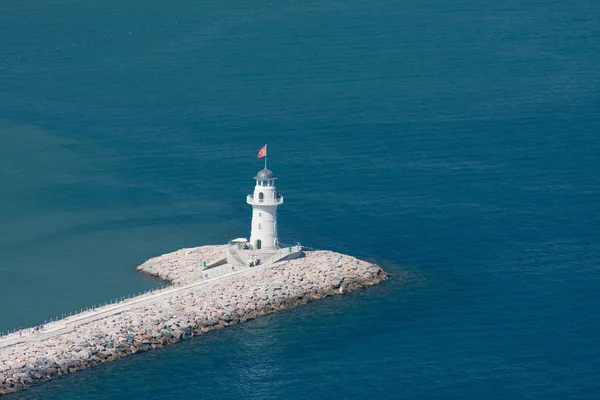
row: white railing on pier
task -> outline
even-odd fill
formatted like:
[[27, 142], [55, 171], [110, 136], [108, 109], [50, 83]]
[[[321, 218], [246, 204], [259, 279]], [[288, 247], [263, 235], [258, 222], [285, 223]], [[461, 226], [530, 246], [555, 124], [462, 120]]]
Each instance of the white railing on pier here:
[[225, 265], [214, 268], [205, 272], [200, 280], [195, 282], [178, 284], [164, 285], [141, 292], [135, 293], [89, 307], [83, 308], [67, 314], [61, 314], [46, 320], [42, 324], [24, 329], [13, 329], [12, 331], [0, 332], [0, 348], [15, 344], [21, 341], [27, 341], [36, 340], [37, 337], [42, 340], [49, 336], [53, 336], [69, 329], [69, 326], [77, 325], [84, 320], [89, 320], [98, 315], [113, 312], [121, 312], [117, 310], [127, 306], [131, 303], [132, 307], [144, 300], [149, 299], [180, 290], [187, 290], [198, 285], [205, 283], [211, 279], [240, 272], [248, 267], [239, 268], [226, 263]]
[[0, 348], [3, 340], [13, 338], [37, 335], [58, 329], [64, 328], [68, 322], [78, 319], [82, 317], [90, 316], [106, 307], [126, 304], [133, 299], [138, 299], [146, 297], [181, 285], [162, 285], [142, 292], [134, 293], [87, 307], [67, 313], [66, 313], [44, 320], [44, 323], [25, 329], [13, 329], [12, 331], [0, 332]]
[[[208, 280], [226, 275], [232, 275], [252, 268], [250, 268], [243, 263], [240, 265], [227, 264], [202, 271], [202, 279], [196, 282], [166, 285], [162, 285], [142, 292], [135, 293], [108, 301], [77, 310], [44, 320], [43, 324], [40, 324], [31, 328], [23, 329], [13, 329], [12, 331], [0, 332], [0, 348], [17, 343], [19, 338], [25, 339], [29, 337], [34, 340], [37, 335], [50, 334], [67, 329], [68, 325], [94, 316], [100, 313], [109, 312], [127, 305], [132, 302], [134, 304], [146, 298], [159, 296], [166, 292], [172, 291], [179, 288], [183, 290], [187, 287], [192, 287], [204, 283]], [[253, 269], [276, 264], [282, 259], [291, 254], [301, 251], [301, 247], [298, 243], [297, 245], [280, 249], [270, 258], [269, 262], [265, 262]]]

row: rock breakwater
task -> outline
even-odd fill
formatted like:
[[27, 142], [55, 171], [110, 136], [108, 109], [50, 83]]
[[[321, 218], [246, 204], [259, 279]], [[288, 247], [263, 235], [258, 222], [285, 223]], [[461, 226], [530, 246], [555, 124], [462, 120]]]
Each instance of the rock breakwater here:
[[192, 248], [181, 249], [177, 251], [149, 259], [141, 265], [136, 268], [139, 271], [158, 278], [172, 284], [187, 284], [204, 279], [203, 268], [204, 264], [209, 266], [217, 263], [226, 257], [226, 253], [227, 245], [216, 245], [212, 246], [203, 246]]
[[207, 258], [210, 253], [217, 257], [223, 246], [204, 246], [196, 249], [186, 249], [152, 259], [138, 267], [138, 270], [179, 285], [154, 294], [145, 300], [126, 303], [108, 310], [98, 309], [102, 316], [69, 324], [68, 332], [62, 332], [37, 340], [23, 341], [0, 348], [0, 395], [18, 391], [58, 377], [141, 352], [157, 348], [213, 330], [237, 324], [260, 316], [332, 295], [341, 294], [378, 283], [387, 278], [386, 274], [380, 267], [349, 256], [327, 251], [309, 251], [301, 258], [283, 263], [257, 267], [206, 280], [198, 271], [201, 267], [200, 258]]

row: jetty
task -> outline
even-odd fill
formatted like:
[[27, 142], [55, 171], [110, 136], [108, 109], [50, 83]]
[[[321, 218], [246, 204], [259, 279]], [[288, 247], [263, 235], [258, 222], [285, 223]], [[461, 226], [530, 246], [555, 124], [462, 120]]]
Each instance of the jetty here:
[[59, 377], [138, 353], [158, 348], [214, 330], [241, 323], [268, 314], [334, 295], [339, 295], [377, 284], [387, 278], [387, 274], [377, 265], [346, 255], [329, 251], [307, 250], [299, 244], [283, 245], [279, 243], [277, 223], [277, 207], [283, 204], [283, 196], [275, 190], [275, 174], [266, 168], [266, 146], [258, 153], [265, 158], [265, 168], [256, 175], [254, 193], [246, 198], [246, 203], [252, 206], [252, 223], [250, 240], [239, 238], [231, 240], [228, 244], [184, 249], [150, 259], [136, 268], [139, 272], [153, 276], [168, 284], [165, 288], [89, 309], [33, 328], [23, 329], [0, 338], [0, 395], [16, 392]]
[[268, 314], [329, 296], [343, 294], [384, 281], [388, 275], [378, 266], [346, 255], [328, 251], [303, 251], [300, 257], [292, 260], [244, 268], [230, 272], [231, 265], [225, 264], [212, 270], [219, 276], [209, 277], [200, 276], [197, 272], [196, 256], [212, 252], [223, 246], [205, 246], [200, 248], [186, 249], [152, 259], [138, 267], [139, 271], [169, 280], [169, 287], [53, 322], [51, 326], [36, 333], [26, 328], [20, 336], [15, 333], [0, 340], [0, 395], [10, 393], [69, 374], [141, 352], [158, 348], [207, 332], [244, 322]]

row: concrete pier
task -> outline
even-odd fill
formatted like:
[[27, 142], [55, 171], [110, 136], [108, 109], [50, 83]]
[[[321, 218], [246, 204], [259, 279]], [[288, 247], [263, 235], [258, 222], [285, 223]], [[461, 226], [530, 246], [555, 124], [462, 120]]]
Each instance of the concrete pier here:
[[137, 268], [141, 272], [155, 276], [170, 283], [167, 288], [89, 311], [54, 322], [39, 333], [33, 334], [26, 328], [21, 336], [16, 334], [0, 339], [0, 395], [22, 390], [32, 385], [140, 352], [153, 349], [213, 330], [236, 324], [267, 314], [335, 294], [341, 294], [378, 283], [387, 278], [386, 274], [380, 267], [349, 256], [327, 251], [307, 251], [297, 255], [301, 258], [249, 267], [245, 265], [226, 263], [227, 246], [205, 246], [192, 249], [185, 249], [148, 260]]

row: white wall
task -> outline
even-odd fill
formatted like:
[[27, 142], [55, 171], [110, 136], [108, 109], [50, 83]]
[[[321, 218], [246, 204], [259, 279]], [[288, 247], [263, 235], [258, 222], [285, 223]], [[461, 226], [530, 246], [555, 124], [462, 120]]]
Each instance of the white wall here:
[[[254, 191], [252, 204], [253, 208], [252, 222], [250, 244], [257, 249], [257, 241], [261, 240], [261, 249], [269, 250], [278, 248], [277, 217], [277, 206], [282, 203], [276, 199], [276, 190], [275, 186], [262, 186], [256, 185]], [[259, 201], [261, 192], [263, 195], [263, 202]]]

